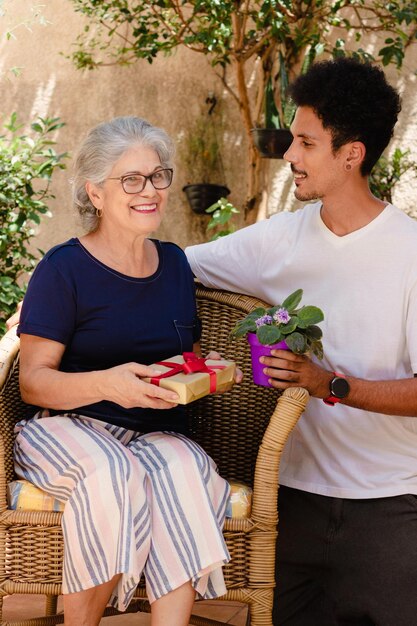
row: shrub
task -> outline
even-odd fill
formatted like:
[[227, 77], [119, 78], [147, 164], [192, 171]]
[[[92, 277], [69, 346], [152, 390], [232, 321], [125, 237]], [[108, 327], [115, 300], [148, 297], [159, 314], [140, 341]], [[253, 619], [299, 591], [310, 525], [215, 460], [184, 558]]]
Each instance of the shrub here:
[[47, 201], [55, 196], [50, 191], [51, 176], [56, 168], [65, 169], [63, 159], [67, 157], [67, 153], [57, 154], [52, 146], [56, 143], [51, 138], [52, 133], [64, 125], [58, 118], [39, 118], [31, 124], [31, 134], [22, 133], [22, 124], [18, 124], [16, 113], [13, 113], [9, 121], [3, 124], [4, 134], [0, 135], [0, 333], [5, 331], [5, 321], [15, 309], [25, 292], [27, 275], [33, 270], [38, 258], [30, 246], [31, 240], [35, 232], [35, 227], [41, 222], [41, 216], [49, 214]]

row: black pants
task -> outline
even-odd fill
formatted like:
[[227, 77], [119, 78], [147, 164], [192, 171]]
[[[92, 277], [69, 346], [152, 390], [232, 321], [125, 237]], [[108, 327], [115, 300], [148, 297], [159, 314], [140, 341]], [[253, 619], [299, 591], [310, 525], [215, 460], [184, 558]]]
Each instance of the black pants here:
[[279, 493], [279, 534], [277, 546], [276, 592], [274, 600], [274, 626], [338, 626], [342, 625], [371, 626], [417, 626], [417, 496], [410, 495], [364, 500], [349, 500], [316, 495], [281, 486]]

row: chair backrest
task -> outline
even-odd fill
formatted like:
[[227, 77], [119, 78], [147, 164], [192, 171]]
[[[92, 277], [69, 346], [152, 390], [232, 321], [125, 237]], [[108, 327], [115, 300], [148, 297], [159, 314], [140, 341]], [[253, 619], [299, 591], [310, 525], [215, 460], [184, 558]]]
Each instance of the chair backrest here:
[[15, 333], [16, 327], [7, 333], [2, 339], [0, 343], [0, 434], [3, 440], [5, 473], [6, 473], [6, 483], [14, 478], [13, 459], [14, 427], [17, 422], [25, 416], [28, 406], [21, 400], [19, 385], [19, 340]]
[[[190, 428], [193, 437], [215, 460], [222, 476], [252, 485], [257, 454], [261, 440], [277, 401], [278, 391], [254, 385], [252, 381], [249, 347], [245, 340], [230, 340], [230, 332], [236, 321], [258, 306], [265, 306], [263, 302], [251, 297], [218, 290], [212, 290], [197, 284], [197, 303], [203, 327], [201, 340], [203, 356], [211, 350], [217, 350], [225, 358], [235, 360], [244, 373], [244, 381], [225, 394], [209, 396], [187, 406]], [[0, 343], [0, 432], [4, 440], [6, 481], [14, 480], [13, 461], [14, 424], [25, 416], [27, 409], [20, 396], [18, 379], [19, 359], [18, 350], [19, 340], [9, 331], [8, 341], [13, 343], [2, 363], [1, 346], [5, 340]]]
[[244, 373], [243, 382], [225, 394], [208, 396], [188, 405], [190, 428], [193, 436], [217, 463], [221, 475], [228, 479], [239, 480], [253, 486], [255, 463], [262, 438], [276, 404], [279, 393], [275, 390], [255, 385], [252, 381], [250, 351], [246, 340], [230, 340], [230, 333], [236, 322], [252, 310], [260, 306], [266, 306], [264, 302], [249, 296], [218, 290], [213, 290], [197, 285], [197, 298], [199, 313], [203, 325], [201, 341], [203, 356], [211, 350], [217, 350], [224, 357], [235, 361]]

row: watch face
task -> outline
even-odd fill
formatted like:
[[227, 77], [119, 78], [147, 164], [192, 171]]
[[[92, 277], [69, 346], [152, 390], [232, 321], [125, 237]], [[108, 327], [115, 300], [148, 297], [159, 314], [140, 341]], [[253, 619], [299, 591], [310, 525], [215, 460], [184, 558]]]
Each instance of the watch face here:
[[338, 398], [345, 398], [348, 394], [350, 390], [350, 387], [348, 382], [345, 378], [341, 377], [336, 377], [331, 380], [330, 386], [331, 394]]

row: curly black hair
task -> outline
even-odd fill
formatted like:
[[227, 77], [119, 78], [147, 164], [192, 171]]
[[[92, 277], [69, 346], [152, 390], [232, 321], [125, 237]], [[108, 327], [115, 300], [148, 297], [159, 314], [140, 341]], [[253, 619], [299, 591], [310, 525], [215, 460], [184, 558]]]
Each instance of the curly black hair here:
[[345, 144], [352, 141], [362, 141], [366, 148], [366, 155], [361, 165], [361, 172], [363, 176], [369, 175], [373, 167], [390, 141], [401, 107], [401, 101], [398, 93], [387, 81], [383, 71], [374, 65], [352, 58], [343, 57], [332, 60], [317, 62], [304, 74], [299, 76], [289, 87], [289, 94], [296, 106], [304, 106], [312, 108], [326, 129], [330, 130], [332, 137], [332, 147], [335, 154]]

